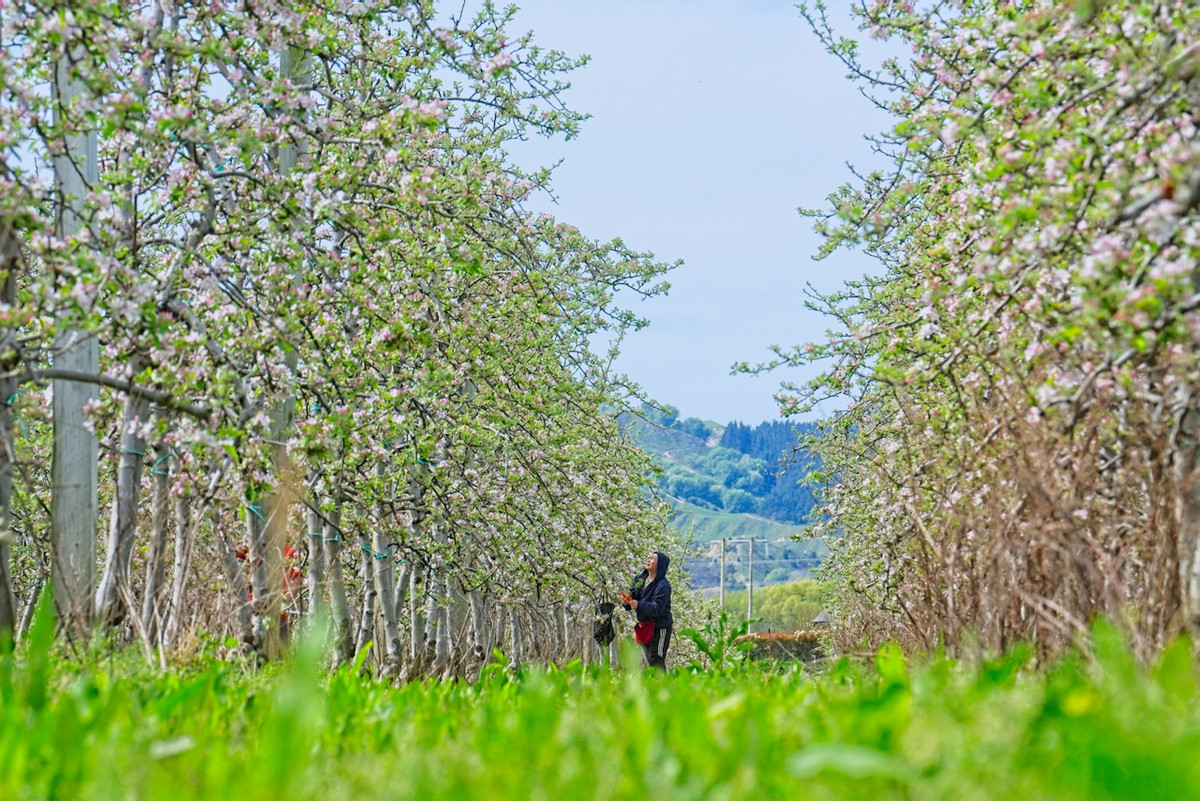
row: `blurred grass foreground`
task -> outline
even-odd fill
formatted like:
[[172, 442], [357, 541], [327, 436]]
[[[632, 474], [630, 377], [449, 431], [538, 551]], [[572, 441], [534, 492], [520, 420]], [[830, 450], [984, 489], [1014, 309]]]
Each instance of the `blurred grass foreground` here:
[[1025, 650], [974, 665], [933, 658], [918, 667], [887, 646], [862, 664], [845, 658], [814, 672], [798, 663], [730, 659], [719, 667], [679, 666], [666, 676], [572, 664], [558, 669], [515, 669], [499, 660], [476, 683], [431, 681], [395, 687], [364, 678], [351, 666], [329, 675], [321, 668], [320, 647], [302, 647], [289, 665], [265, 671], [209, 660], [165, 673], [149, 671], [135, 656], [58, 657], [49, 625], [38, 624], [17, 650], [0, 655], [0, 799], [172, 799], [615, 799], [1193, 799], [1200, 796], [1200, 709], [1190, 643], [1180, 641], [1150, 667], [1139, 667], [1119, 636], [1106, 627], [1095, 631], [1093, 652], [1034, 668]]

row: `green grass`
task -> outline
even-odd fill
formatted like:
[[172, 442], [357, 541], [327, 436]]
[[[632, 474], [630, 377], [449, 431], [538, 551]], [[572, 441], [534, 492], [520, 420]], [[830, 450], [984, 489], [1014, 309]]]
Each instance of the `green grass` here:
[[44, 634], [15, 657], [0, 657], [0, 799], [34, 799], [322, 799], [954, 799], [1194, 799], [1200, 792], [1200, 718], [1195, 671], [1187, 644], [1175, 645], [1152, 669], [1138, 669], [1119, 639], [1103, 627], [1097, 634], [1097, 661], [1070, 660], [1033, 672], [1021, 653], [972, 667], [941, 659], [917, 668], [886, 648], [866, 669], [844, 660], [819, 675], [734, 662], [724, 669], [655, 675], [570, 666], [560, 669], [511, 671], [497, 664], [478, 682], [414, 683], [397, 689], [360, 678], [350, 668], [328, 677], [315, 669], [311, 653], [287, 669], [255, 674], [217, 661], [161, 676], [127, 663], [98, 663], [86, 668], [49, 656]]
[[[675, 511], [671, 526], [682, 533], [694, 529], [694, 540], [699, 543], [716, 541], [723, 537], [735, 538], [752, 536], [758, 539], [774, 541], [791, 538], [804, 530], [801, 525], [781, 523], [754, 515], [732, 513], [708, 510], [679, 499], [671, 499]], [[813, 549], [822, 554], [827, 553], [827, 546], [814, 540]]]

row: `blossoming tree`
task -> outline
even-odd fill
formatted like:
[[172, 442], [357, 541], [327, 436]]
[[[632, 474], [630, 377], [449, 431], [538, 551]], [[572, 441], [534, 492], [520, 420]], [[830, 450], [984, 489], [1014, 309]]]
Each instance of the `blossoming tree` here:
[[893, 164], [833, 194], [828, 212], [812, 212], [830, 249], [861, 244], [887, 271], [812, 302], [838, 322], [828, 341], [779, 352], [776, 364], [831, 360], [821, 378], [789, 389], [786, 410], [807, 409], [817, 397], [844, 396], [846, 410], [826, 426], [817, 448], [834, 485], [826, 494], [824, 532], [838, 535], [829, 570], [841, 586], [839, 635], [844, 644], [895, 636], [923, 648], [979, 642], [987, 650], [1030, 639], [1047, 651], [1086, 635], [1088, 620], [1100, 613], [1122, 622], [1144, 655], [1181, 630], [1200, 624], [1197, 458], [1200, 156], [1195, 115], [1200, 105], [1200, 12], [1189, 2], [911, 2], [876, 0], [856, 8], [864, 31], [912, 47], [912, 60], [891, 59], [876, 71], [860, 62], [857, 45], [832, 31], [821, 3], [802, 8], [815, 31], [897, 123], [875, 142]]
[[[318, 608], [333, 620], [339, 659], [371, 646], [384, 672], [463, 674], [482, 663], [500, 641], [529, 657], [567, 653], [567, 618], [615, 586], [638, 553], [668, 540], [663, 514], [647, 493], [646, 462], [602, 409], [621, 401], [626, 382], [591, 344], [603, 332], [615, 342], [643, 322], [615, 304], [616, 290], [658, 294], [666, 266], [617, 242], [600, 243], [525, 206], [550, 175], [519, 170], [503, 149], [515, 136], [575, 134], [582, 117], [563, 105], [564, 75], [580, 63], [505, 33], [513, 14], [485, 4], [468, 20], [442, 14], [434, 3], [280, 2], [16, 3], [4, 15], [0, 143], [5, 148], [3, 226], [20, 241], [20, 257], [3, 262], [16, 293], [5, 297], [5, 379], [17, 387], [2, 419], [11, 464], [22, 478], [12, 536], [21, 553], [4, 597], [29, 597], [42, 561], [48, 487], [40, 477], [47, 446], [43, 386], [55, 376], [90, 386], [99, 399], [83, 408], [101, 446], [100, 467], [84, 465], [112, 513], [90, 614], [155, 648], [168, 648], [190, 628], [227, 631], [249, 649], [269, 658], [297, 617]], [[55, 197], [45, 166], [85, 129], [98, 137], [95, 173], [74, 196]], [[64, 320], [100, 347], [98, 371], [63, 370], [55, 337]], [[79, 92], [52, 93], [46, 55], [58, 58]], [[69, 202], [82, 222], [74, 233], [53, 226]]]

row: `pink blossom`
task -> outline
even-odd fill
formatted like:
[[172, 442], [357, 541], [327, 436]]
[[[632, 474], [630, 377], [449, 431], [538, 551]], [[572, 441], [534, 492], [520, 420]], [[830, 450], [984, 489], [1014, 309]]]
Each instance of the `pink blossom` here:
[[492, 77], [496, 73], [507, 69], [512, 63], [512, 58], [507, 52], [501, 52], [490, 59], [484, 66], [484, 72], [488, 77]]

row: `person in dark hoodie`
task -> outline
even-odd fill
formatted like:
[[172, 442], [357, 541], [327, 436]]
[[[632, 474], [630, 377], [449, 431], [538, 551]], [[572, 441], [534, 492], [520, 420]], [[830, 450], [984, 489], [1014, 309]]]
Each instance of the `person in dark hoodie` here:
[[666, 670], [666, 655], [670, 642], [673, 624], [671, 608], [671, 586], [665, 575], [671, 560], [663, 552], [656, 552], [647, 559], [645, 568], [635, 580], [624, 603], [625, 608], [635, 611], [638, 622], [652, 621], [655, 626], [650, 643], [643, 645], [647, 665]]

